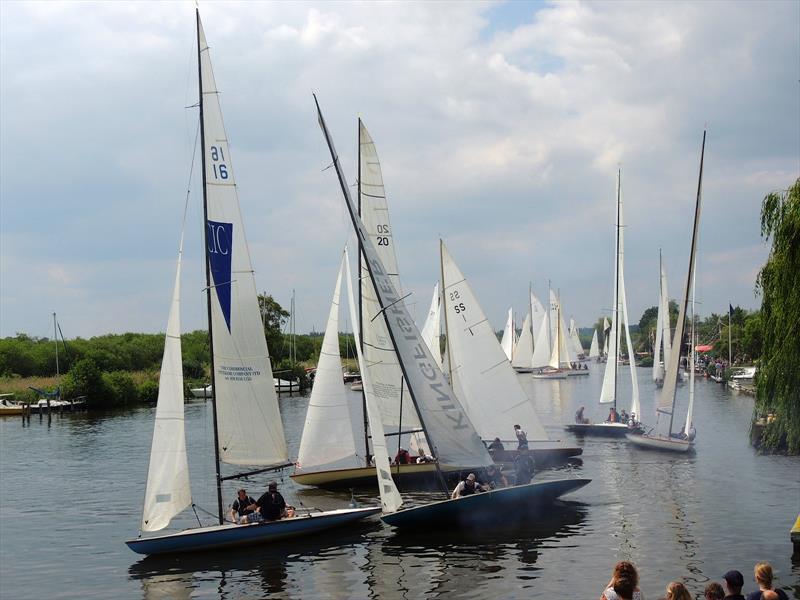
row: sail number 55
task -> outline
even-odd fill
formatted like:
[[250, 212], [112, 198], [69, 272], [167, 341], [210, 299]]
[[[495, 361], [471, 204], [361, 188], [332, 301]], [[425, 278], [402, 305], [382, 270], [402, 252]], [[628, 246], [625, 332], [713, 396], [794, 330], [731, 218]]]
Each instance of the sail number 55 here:
[[212, 166], [214, 178], [217, 179], [227, 180], [229, 176], [227, 166], [223, 161], [225, 161], [223, 149], [221, 147], [211, 146], [210, 151], [212, 162]]

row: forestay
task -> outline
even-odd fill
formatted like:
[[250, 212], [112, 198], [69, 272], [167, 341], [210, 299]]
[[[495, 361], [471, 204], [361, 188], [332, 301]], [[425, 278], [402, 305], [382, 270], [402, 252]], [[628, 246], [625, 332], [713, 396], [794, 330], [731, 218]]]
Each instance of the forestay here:
[[[369, 370], [363, 368], [364, 359], [360, 344], [358, 329], [354, 327], [354, 339], [359, 363], [361, 367], [363, 390], [366, 403], [368, 421], [373, 440], [373, 457], [377, 472], [382, 511], [386, 513], [396, 512], [402, 505], [402, 498], [391, 476], [388, 451], [379, 408], [376, 402]], [[344, 260], [346, 271], [346, 279], [351, 319], [355, 323], [357, 317], [356, 313], [348, 253], [346, 248]]]
[[356, 454], [348, 395], [343, 381], [338, 332], [341, 282], [345, 258], [343, 254], [334, 290], [332, 301], [313, 386], [311, 393], [296, 466], [298, 472], [308, 472], [357, 467], [363, 464]]
[[161, 369], [153, 435], [141, 526], [141, 531], [157, 531], [167, 526], [172, 518], [191, 504], [191, 496], [184, 424], [184, 397], [181, 344], [180, 313], [180, 285], [183, 239], [182, 234], [179, 250], [174, 288], [167, 325]]
[[477, 467], [492, 465], [492, 460], [469, 418], [439, 369], [381, 259], [378, 254], [376, 244], [366, 230], [356, 211], [350, 196], [350, 191], [322, 115], [317, 104], [319, 122], [326, 139], [346, 203], [358, 237], [361, 241], [365, 259], [378, 299], [407, 382], [409, 391], [425, 429], [434, 454], [441, 463]]
[[[369, 369], [376, 401], [381, 411], [384, 427], [395, 432], [400, 424], [400, 412], [402, 389], [402, 372], [397, 360], [395, 349], [384, 319], [380, 315], [381, 307], [377, 293], [369, 276], [369, 270], [362, 255], [360, 259], [361, 301], [361, 319], [365, 368]], [[385, 270], [386, 278], [390, 280], [395, 290], [401, 292], [398, 267], [382, 172], [375, 145], [365, 126], [359, 118], [359, 213], [365, 229]], [[402, 428], [406, 430], [419, 428], [419, 419], [404, 400], [402, 415]]]
[[451, 362], [451, 384], [483, 440], [491, 440], [495, 438], [508, 439], [513, 431], [513, 424], [522, 424], [527, 431], [530, 440], [548, 440], [547, 435], [527, 395], [521, 386], [518, 377], [505, 357], [496, 336], [471, 287], [449, 253], [444, 243], [440, 241], [446, 317], [446, 336]]
[[207, 207], [206, 235], [208, 264], [212, 279], [211, 323], [213, 330], [213, 388], [216, 399], [220, 459], [230, 464], [267, 466], [286, 463], [288, 457], [258, 301], [254, 277], [239, 206], [233, 170], [208, 48], [203, 30], [199, 24], [200, 48], [200, 65], [203, 99], [202, 111]]

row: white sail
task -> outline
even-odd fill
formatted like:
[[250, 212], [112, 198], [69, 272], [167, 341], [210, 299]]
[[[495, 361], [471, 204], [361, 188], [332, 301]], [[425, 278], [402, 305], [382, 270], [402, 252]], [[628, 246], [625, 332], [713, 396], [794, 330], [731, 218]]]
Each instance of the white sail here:
[[534, 351], [532, 359], [532, 367], [537, 368], [548, 366], [551, 353], [549, 343], [549, 329], [548, 320], [544, 318], [540, 321], [538, 332], [535, 339]]
[[[362, 336], [365, 365], [370, 371], [376, 401], [380, 408], [385, 428], [395, 431], [400, 426], [401, 396], [403, 401], [402, 422], [403, 429], [418, 429], [419, 422], [415, 412], [410, 407], [407, 396], [402, 396], [402, 374], [391, 337], [384, 319], [380, 317], [381, 306], [366, 264], [362, 255], [360, 262]], [[359, 213], [364, 226], [385, 269], [386, 276], [397, 291], [401, 291], [396, 253], [382, 173], [375, 145], [363, 123], [359, 120], [359, 178], [360, 186]]]
[[563, 312], [560, 305], [560, 299], [559, 302], [559, 325], [560, 361], [563, 366], [570, 368], [575, 359], [569, 334], [564, 321]]
[[180, 284], [183, 240], [181, 236], [173, 294], [168, 318], [160, 376], [154, 428], [141, 526], [141, 531], [157, 531], [167, 526], [172, 518], [191, 504], [191, 496], [184, 424], [184, 409], [180, 317]]
[[350, 403], [342, 375], [342, 364], [340, 355], [338, 334], [341, 280], [344, 267], [344, 255], [337, 277], [313, 387], [310, 397], [296, 466], [297, 472], [306, 472], [357, 467], [362, 466], [362, 461], [357, 457], [350, 413]]
[[664, 373], [663, 365], [661, 363], [661, 355], [662, 335], [664, 314], [663, 307], [663, 288], [661, 284], [663, 271], [664, 270], [660, 269], [659, 301], [658, 302], [657, 320], [653, 350], [652, 378], [654, 382], [658, 382], [663, 381]]
[[[614, 264], [613, 295], [611, 330], [606, 329], [607, 362], [605, 368], [599, 403], [616, 403], [617, 391], [617, 383], [616, 379], [619, 359], [620, 327], [621, 312], [619, 308], [619, 296], [618, 292], [620, 259], [619, 238], [621, 234], [619, 215], [619, 200], [616, 224], [616, 243]], [[620, 196], [620, 179], [619, 172], [616, 184], [618, 201]], [[604, 329], [606, 323], [604, 318]]]
[[622, 196], [620, 192], [620, 202], [619, 213], [620, 225], [619, 234], [620, 238], [619, 279], [620, 301], [624, 323], [624, 328], [628, 352], [631, 381], [631, 401], [630, 412], [641, 418], [638, 384], [634, 349], [630, 334], [624, 275], [624, 214], [622, 204]]
[[388, 271], [377, 252], [377, 245], [364, 227], [350, 196], [350, 191], [322, 115], [317, 104], [319, 122], [329, 147], [340, 185], [358, 237], [361, 241], [363, 253], [382, 309], [381, 314], [386, 322], [408, 385], [408, 389], [425, 430], [434, 455], [444, 464], [480, 467], [492, 464], [492, 459], [463, 408], [442, 374], [419, 332]]
[[483, 440], [492, 440], [496, 437], [508, 439], [515, 424], [520, 423], [527, 431], [530, 440], [548, 440], [547, 435], [527, 395], [521, 386], [518, 377], [505, 357], [495, 334], [472, 289], [446, 248], [440, 240], [442, 272], [446, 317], [446, 336], [452, 368], [451, 382], [456, 393]]
[[[354, 338], [359, 364], [361, 368], [363, 387], [367, 410], [367, 416], [373, 443], [373, 455], [379, 482], [379, 491], [383, 513], [395, 512], [402, 506], [402, 498], [391, 476], [389, 460], [389, 453], [387, 448], [380, 410], [375, 399], [371, 377], [370, 370], [363, 368], [364, 359], [359, 338], [358, 328], [354, 328]], [[348, 253], [345, 248], [345, 257], [346, 279], [351, 318], [353, 323], [358, 322], [356, 313]]]
[[548, 333], [549, 347], [552, 353], [554, 345], [556, 345], [558, 332], [558, 312], [559, 308], [555, 293], [551, 288], [549, 291], [549, 299], [546, 317], [549, 329]]
[[609, 338], [610, 330], [611, 326], [607, 318], [604, 317], [603, 322], [604, 346], [603, 356], [608, 357], [609, 349]]
[[570, 317], [569, 331], [569, 335], [572, 345], [573, 352], [574, 352], [576, 357], [585, 356], [585, 352], [580, 340], [578, 330], [575, 323], [574, 319]]
[[669, 306], [669, 296], [666, 269], [662, 261], [661, 266], [661, 288], [662, 292], [660, 302], [661, 311], [664, 315], [662, 321], [662, 334], [663, 358], [664, 370], [669, 362], [672, 350], [671, 337], [671, 328]]
[[694, 399], [695, 371], [696, 336], [695, 327], [695, 307], [696, 285], [696, 266], [692, 278], [691, 307], [690, 348], [688, 360], [690, 369], [689, 380], [689, 400], [686, 418], [684, 428], [685, 434], [689, 435], [692, 424]]
[[509, 308], [508, 315], [501, 342], [501, 346], [508, 360], [511, 361], [513, 357], [515, 331], [513, 327], [513, 309]]
[[213, 327], [214, 390], [217, 411], [219, 452], [221, 460], [228, 463], [266, 466], [287, 463], [288, 457], [259, 306], [253, 271], [240, 212], [233, 170], [208, 48], [202, 26], [198, 25], [200, 41], [200, 64], [203, 100], [204, 144], [207, 209], [207, 256], [212, 279], [211, 319]]
[[434, 287], [432, 299], [427, 318], [423, 327], [421, 333], [437, 363], [441, 369], [442, 363], [442, 359], [440, 345], [440, 302], [439, 285], [437, 281]]
[[[538, 341], [538, 333], [542, 326], [542, 323], [547, 323], [547, 313], [543, 305], [534, 294], [530, 291], [530, 306], [532, 318], [532, 329], [534, 336], [534, 350]], [[547, 349], [549, 355], [549, 345]]]
[[533, 343], [531, 328], [531, 316], [529, 312], [524, 319], [519, 340], [513, 359], [512, 363], [514, 367], [525, 369], [530, 369], [532, 365]]
[[591, 358], [597, 358], [599, 355], [599, 350], [597, 330], [594, 329], [588, 357]]

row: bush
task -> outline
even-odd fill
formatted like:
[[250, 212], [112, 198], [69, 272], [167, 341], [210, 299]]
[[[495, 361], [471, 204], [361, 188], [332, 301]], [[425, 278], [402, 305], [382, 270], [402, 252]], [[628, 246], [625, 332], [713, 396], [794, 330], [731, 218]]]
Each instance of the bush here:
[[140, 402], [151, 403], [155, 403], [158, 398], [159, 385], [157, 381], [151, 380], [144, 380], [138, 387], [138, 398]]
[[138, 399], [138, 393], [136, 385], [129, 373], [122, 371], [116, 371], [103, 374], [102, 378], [109, 393], [110, 404], [115, 405], [126, 405], [135, 403]]
[[69, 399], [75, 399], [80, 396], [86, 396], [87, 405], [93, 407], [102, 407], [110, 404], [109, 391], [99, 369], [93, 360], [87, 358], [76, 362], [66, 375], [62, 381], [62, 398]]

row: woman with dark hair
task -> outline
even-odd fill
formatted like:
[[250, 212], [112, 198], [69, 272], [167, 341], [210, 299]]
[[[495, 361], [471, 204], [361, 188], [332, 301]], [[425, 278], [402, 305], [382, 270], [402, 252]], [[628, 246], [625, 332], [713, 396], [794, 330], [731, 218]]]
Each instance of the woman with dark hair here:
[[600, 600], [644, 600], [643, 595], [638, 587], [638, 573], [634, 565], [627, 561], [621, 561], [615, 565], [612, 577], [601, 596]]

